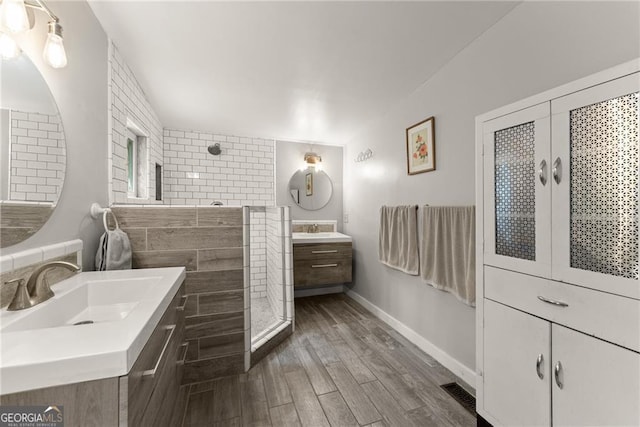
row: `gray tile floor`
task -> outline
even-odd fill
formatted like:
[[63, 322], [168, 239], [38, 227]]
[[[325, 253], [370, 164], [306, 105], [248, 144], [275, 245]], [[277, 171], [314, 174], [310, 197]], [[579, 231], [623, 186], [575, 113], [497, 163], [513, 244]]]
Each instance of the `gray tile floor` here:
[[292, 335], [246, 373], [192, 385], [183, 426], [373, 426], [377, 427], [392, 426], [476, 426], [476, 419], [442, 389], [439, 385], [457, 380], [454, 375], [351, 299], [341, 294], [299, 299], [295, 300], [296, 328]]

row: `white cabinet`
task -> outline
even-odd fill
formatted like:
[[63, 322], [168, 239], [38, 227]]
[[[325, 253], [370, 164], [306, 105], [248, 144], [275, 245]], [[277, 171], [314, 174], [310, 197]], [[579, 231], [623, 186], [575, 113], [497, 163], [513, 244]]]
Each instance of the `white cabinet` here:
[[488, 300], [485, 305], [484, 367], [485, 399], [484, 409], [503, 425], [515, 426], [532, 425], [542, 426], [550, 424], [551, 416], [550, 397], [551, 331], [549, 322]]
[[532, 425], [581, 426], [593, 425], [602, 426], [640, 426], [640, 389], [637, 382], [640, 377], [640, 355], [612, 344], [492, 301], [486, 300], [485, 305], [484, 329], [484, 410], [501, 425], [514, 426]]
[[512, 269], [527, 273], [549, 275], [551, 270], [550, 215], [550, 187], [547, 177], [544, 185], [536, 175], [537, 169], [542, 168], [545, 175], [550, 154], [550, 104], [545, 102], [490, 121], [483, 124], [484, 193], [486, 197], [484, 208], [484, 255], [486, 264]]
[[620, 347], [561, 326], [552, 324], [552, 366], [554, 378], [552, 384], [552, 402], [553, 424], [557, 426], [640, 426], [640, 355]]
[[552, 120], [552, 159], [558, 166], [557, 179], [552, 180], [552, 194], [553, 254], [552, 279], [639, 299], [640, 295], [638, 278], [638, 174], [640, 163], [638, 140], [638, 95], [640, 88], [640, 76], [636, 73], [555, 99], [551, 102]]
[[477, 242], [477, 412], [489, 422], [498, 425], [640, 425], [640, 318], [639, 245], [638, 241], [640, 156], [639, 127], [640, 60], [636, 60], [477, 117]]

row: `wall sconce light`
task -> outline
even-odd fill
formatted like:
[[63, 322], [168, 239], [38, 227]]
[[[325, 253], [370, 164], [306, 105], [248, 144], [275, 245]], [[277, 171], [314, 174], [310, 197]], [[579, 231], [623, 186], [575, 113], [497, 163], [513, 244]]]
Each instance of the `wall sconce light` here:
[[307, 167], [314, 167], [316, 171], [320, 171], [322, 168], [322, 163], [321, 165], [322, 160], [321, 156], [314, 152], [307, 152], [304, 156], [304, 160], [306, 168]]
[[42, 0], [33, 0], [34, 3], [25, 2], [24, 0], [2, 0], [0, 7], [0, 55], [4, 59], [11, 59], [19, 56], [21, 52], [12, 36], [23, 33], [31, 29], [34, 25], [30, 23], [29, 15], [27, 12], [27, 7], [33, 9], [42, 11], [48, 15], [50, 19], [48, 26], [48, 34], [43, 53], [43, 58], [48, 64], [54, 68], [64, 68], [67, 64], [67, 58], [63, 43], [62, 32], [62, 27], [59, 22], [59, 18], [55, 16]]

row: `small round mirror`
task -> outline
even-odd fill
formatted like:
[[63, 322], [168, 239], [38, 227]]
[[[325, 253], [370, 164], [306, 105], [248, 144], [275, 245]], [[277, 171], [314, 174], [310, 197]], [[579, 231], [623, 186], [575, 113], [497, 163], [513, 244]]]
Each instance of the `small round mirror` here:
[[36, 67], [26, 55], [22, 55], [10, 60], [2, 59], [0, 78], [1, 90], [0, 108], [0, 247], [7, 247], [19, 243], [36, 233], [49, 218], [58, 201], [62, 188], [66, 165], [65, 138], [58, 109], [47, 84]]
[[299, 170], [294, 173], [289, 182], [289, 192], [294, 202], [303, 209], [308, 210], [318, 210], [327, 205], [331, 198], [333, 190], [332, 182], [328, 175], [323, 171], [316, 171], [315, 167], [309, 167], [304, 170]]

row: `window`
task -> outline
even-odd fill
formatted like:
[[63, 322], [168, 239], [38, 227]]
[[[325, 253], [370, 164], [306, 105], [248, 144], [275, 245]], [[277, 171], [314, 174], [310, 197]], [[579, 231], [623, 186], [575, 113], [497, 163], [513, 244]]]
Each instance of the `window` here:
[[138, 189], [138, 175], [139, 171], [138, 158], [138, 136], [129, 129], [127, 131], [127, 182], [128, 184], [127, 189], [128, 197], [138, 197], [139, 192]]
[[148, 175], [152, 173], [149, 166], [148, 138], [145, 132], [138, 126], [129, 119], [127, 119], [126, 138], [126, 160], [127, 198], [147, 199], [149, 196], [149, 187], [152, 177]]

